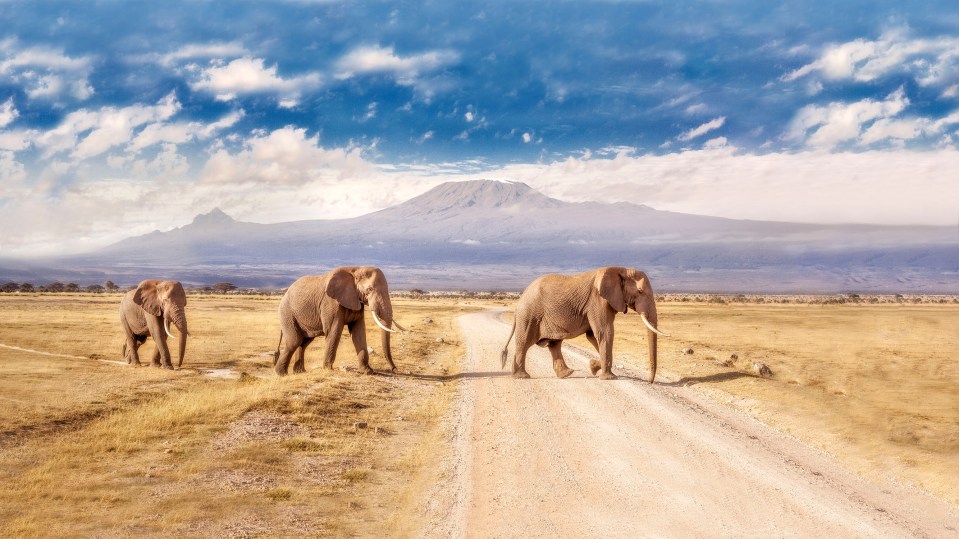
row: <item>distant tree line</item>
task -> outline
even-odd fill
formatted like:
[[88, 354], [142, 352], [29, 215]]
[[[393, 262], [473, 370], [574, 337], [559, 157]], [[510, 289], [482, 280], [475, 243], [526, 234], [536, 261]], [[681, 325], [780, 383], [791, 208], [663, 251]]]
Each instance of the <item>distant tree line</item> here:
[[[108, 280], [101, 284], [93, 284], [82, 286], [75, 283], [64, 283], [57, 281], [42, 285], [35, 285], [29, 282], [17, 283], [12, 280], [0, 285], [0, 293], [68, 293], [85, 292], [90, 293], [123, 292], [133, 289], [136, 285], [124, 287], [117, 286], [113, 281]], [[185, 287], [189, 293], [198, 294], [236, 294], [259, 295], [275, 295], [284, 293], [286, 289], [278, 289], [240, 288], [231, 282], [219, 282], [212, 285]]]
[[73, 293], [79, 292], [98, 293], [102, 293], [107, 291], [114, 292], [120, 289], [111, 281], [107, 281], [103, 284], [94, 284], [83, 286], [71, 282], [66, 284], [56, 281], [43, 285], [37, 285], [27, 282], [19, 283], [12, 281], [8, 281], [0, 286], [0, 292], [5, 293], [17, 293], [49, 292], [56, 293], [64, 292]]
[[[825, 295], [726, 294], [665, 293], [657, 295], [657, 301], [664, 302], [731, 304], [793, 303], [802, 304], [866, 304], [889, 303], [959, 303], [959, 296], [948, 294], [932, 295], [922, 294], [907, 295], [899, 294], [884, 294], [862, 295], [855, 293]], [[133, 289], [135, 285], [122, 288], [110, 280], [100, 284], [80, 285], [71, 282], [65, 284], [58, 281], [38, 286], [28, 282], [18, 283], [10, 280], [0, 286], [0, 293], [115, 293]], [[483, 292], [462, 290], [458, 291], [429, 291], [418, 288], [407, 290], [393, 290], [392, 296], [426, 300], [431, 299], [455, 298], [489, 300], [514, 300], [520, 295], [515, 292], [489, 291]], [[231, 282], [219, 282], [208, 286], [189, 286], [185, 288], [189, 294], [235, 294], [269, 296], [282, 295], [286, 288], [241, 288]]]

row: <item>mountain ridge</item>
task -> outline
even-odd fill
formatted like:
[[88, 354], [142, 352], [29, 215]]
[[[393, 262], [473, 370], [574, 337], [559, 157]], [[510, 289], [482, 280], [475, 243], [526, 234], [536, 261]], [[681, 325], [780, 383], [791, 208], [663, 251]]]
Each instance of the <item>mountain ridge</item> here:
[[189, 281], [225, 280], [253, 285], [282, 285], [301, 275], [341, 265], [370, 264], [392, 268], [390, 281], [428, 288], [441, 286], [519, 289], [542, 272], [573, 272], [608, 265], [639, 267], [656, 275], [657, 289], [693, 288], [737, 292], [762, 291], [914, 290], [959, 291], [959, 244], [952, 227], [900, 227], [865, 225], [821, 225], [740, 220], [663, 211], [632, 203], [567, 202], [551, 198], [523, 183], [475, 180], [442, 184], [395, 206], [350, 219], [298, 221], [268, 224], [238, 221], [218, 208], [197, 215], [190, 223], [172, 230], [128, 238], [97, 251], [59, 261], [59, 265], [88, 272], [126, 272], [132, 276], [163, 275]]

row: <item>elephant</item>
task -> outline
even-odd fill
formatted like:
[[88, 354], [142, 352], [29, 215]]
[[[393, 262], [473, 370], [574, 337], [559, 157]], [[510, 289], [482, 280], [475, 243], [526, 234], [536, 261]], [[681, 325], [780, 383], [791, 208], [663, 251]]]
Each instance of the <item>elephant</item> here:
[[327, 337], [323, 366], [331, 370], [344, 326], [348, 327], [362, 373], [372, 374], [366, 340], [366, 324], [364, 316], [364, 305], [369, 305], [373, 320], [382, 330], [382, 350], [392, 372], [397, 371], [391, 353], [390, 343], [391, 325], [402, 331], [406, 331], [395, 322], [386, 278], [380, 268], [367, 266], [336, 267], [323, 275], [304, 276], [295, 281], [282, 297], [279, 308], [281, 332], [274, 358], [274, 370], [280, 376], [286, 375], [293, 352], [297, 354], [291, 370], [295, 373], [305, 372], [304, 351], [317, 336]]
[[612, 351], [615, 315], [620, 312], [625, 314], [630, 306], [639, 313], [648, 330], [647, 335], [649, 355], [650, 383], [654, 383], [657, 366], [657, 336], [666, 334], [657, 329], [657, 314], [654, 294], [647, 275], [642, 271], [620, 267], [605, 267], [575, 275], [546, 274], [536, 279], [524, 290], [518, 301], [512, 330], [502, 352], [501, 367], [505, 367], [509, 342], [516, 334], [513, 378], [529, 378], [525, 365], [527, 351], [533, 344], [548, 347], [552, 357], [554, 371], [559, 378], [567, 377], [574, 372], [566, 364], [561, 351], [563, 340], [584, 334], [600, 355], [600, 360], [590, 360], [590, 371], [595, 376], [598, 370], [605, 381], [618, 378], [612, 371]]
[[120, 302], [120, 318], [125, 336], [123, 354], [128, 363], [135, 366], [140, 365], [138, 349], [146, 340], [148, 335], [153, 337], [156, 347], [151, 364], [157, 367], [173, 368], [167, 342], [167, 336], [173, 337], [169, 329], [170, 322], [177, 328], [179, 334], [178, 343], [178, 369], [182, 366], [187, 341], [188, 329], [185, 309], [187, 301], [186, 294], [180, 282], [174, 281], [144, 280], [134, 289], [127, 292]]

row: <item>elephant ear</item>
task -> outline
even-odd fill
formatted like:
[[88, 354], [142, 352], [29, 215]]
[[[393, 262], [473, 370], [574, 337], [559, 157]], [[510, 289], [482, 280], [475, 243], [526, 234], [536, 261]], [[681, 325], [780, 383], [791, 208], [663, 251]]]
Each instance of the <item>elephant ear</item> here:
[[342, 306], [350, 310], [359, 310], [361, 307], [360, 295], [353, 274], [345, 270], [338, 270], [331, 275], [327, 283], [326, 294], [335, 300]]
[[141, 307], [147, 312], [155, 316], [162, 316], [162, 311], [161, 304], [158, 295], [158, 291], [157, 287], [158, 281], [152, 280], [145, 280], [139, 284], [134, 294], [133, 299], [134, 303]]
[[598, 290], [601, 297], [608, 302], [613, 309], [618, 312], [626, 313], [627, 309], [623, 287], [623, 277], [620, 271], [616, 268], [605, 268], [596, 276], [595, 286]]
[[168, 297], [177, 305], [181, 306], [186, 306], [187, 302], [186, 292], [179, 281], [168, 281], [163, 283], [166, 287]]

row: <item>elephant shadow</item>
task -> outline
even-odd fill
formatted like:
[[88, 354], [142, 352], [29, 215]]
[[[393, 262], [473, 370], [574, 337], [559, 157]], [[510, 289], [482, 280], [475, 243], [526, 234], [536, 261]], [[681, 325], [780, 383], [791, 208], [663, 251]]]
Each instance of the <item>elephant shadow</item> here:
[[683, 387], [695, 385], [703, 383], [720, 383], [735, 380], [742, 378], [762, 378], [753, 374], [735, 371], [729, 371], [705, 376], [689, 377], [683, 377], [677, 381], [660, 384], [669, 387]]
[[377, 373], [389, 376], [393, 376], [417, 380], [432, 381], [442, 381], [440, 382], [470, 379], [482, 379], [507, 377], [511, 376], [511, 372], [503, 371], [475, 372], [466, 372], [444, 375], [420, 373], [400, 373], [402, 372], [391, 373], [387, 371], [383, 372], [377, 371]]

